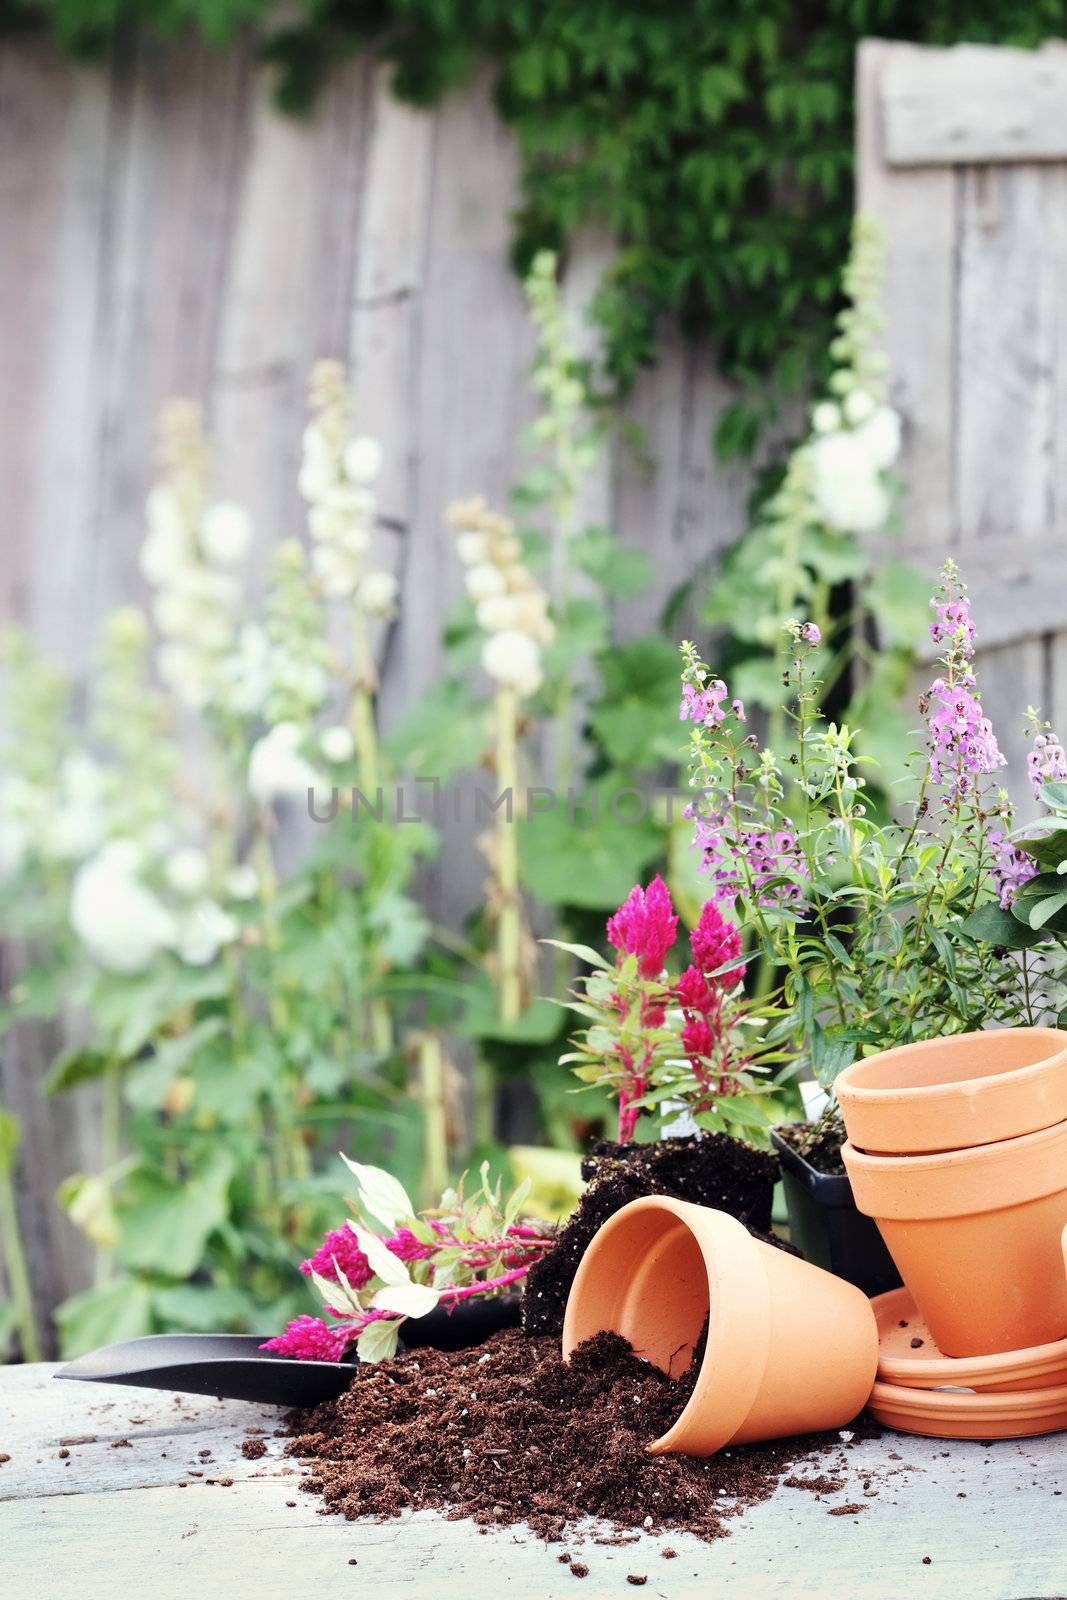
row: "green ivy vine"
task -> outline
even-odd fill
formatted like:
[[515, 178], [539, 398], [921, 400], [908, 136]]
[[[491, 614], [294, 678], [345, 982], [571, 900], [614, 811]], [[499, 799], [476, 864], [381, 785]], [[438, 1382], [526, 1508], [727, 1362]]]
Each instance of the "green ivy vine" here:
[[524, 168], [513, 252], [523, 274], [540, 247], [563, 251], [579, 226], [592, 222], [608, 227], [622, 246], [595, 304], [613, 377], [624, 388], [654, 356], [657, 327], [667, 317], [714, 339], [724, 371], [742, 383], [745, 397], [725, 411], [717, 424], [715, 447], [723, 457], [748, 454], [782, 393], [799, 392], [821, 375], [853, 207], [853, 79], [857, 43], [868, 35], [942, 45], [961, 40], [1033, 46], [1067, 26], [1065, 0], [829, 0], [801, 7], [792, 0], [412, 0], [301, 0], [283, 9], [270, 0], [0, 0], [0, 23], [46, 18], [60, 44], [79, 55], [104, 50], [123, 25], [139, 21], [166, 35], [192, 29], [213, 45], [224, 45], [251, 23], [276, 70], [278, 102], [291, 112], [307, 111], [331, 68], [357, 50], [372, 49], [395, 65], [394, 88], [406, 100], [428, 106], [465, 83], [487, 58], [495, 65], [497, 107], [518, 138]]

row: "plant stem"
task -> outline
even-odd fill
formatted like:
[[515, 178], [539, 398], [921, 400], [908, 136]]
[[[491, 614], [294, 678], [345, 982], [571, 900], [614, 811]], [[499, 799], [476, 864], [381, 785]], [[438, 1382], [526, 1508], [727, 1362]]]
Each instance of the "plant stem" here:
[[22, 1356], [27, 1363], [41, 1361], [42, 1354], [34, 1316], [32, 1290], [18, 1222], [14, 1186], [11, 1173], [5, 1166], [0, 1166], [0, 1249], [15, 1311], [15, 1324], [18, 1332]]
[[[261, 811], [258, 820], [255, 848], [256, 864], [259, 877], [263, 910], [263, 930], [265, 947], [273, 958], [279, 952], [281, 941], [277, 913], [278, 881], [270, 839], [271, 818], [266, 811]], [[310, 1169], [309, 1155], [295, 1120], [295, 1086], [289, 1074], [290, 1103], [294, 1114], [284, 1132], [288, 1142], [287, 1152], [294, 1176], [306, 1176]], [[284, 1043], [291, 1035], [289, 1008], [282, 984], [271, 982], [268, 1004], [270, 1020], [278, 1040]]]
[[[102, 1083], [101, 1128], [101, 1171], [109, 1174], [119, 1163], [121, 1151], [122, 1099], [122, 1072], [118, 1063], [112, 1060], [106, 1068]], [[95, 1275], [97, 1284], [105, 1284], [114, 1277], [114, 1252], [110, 1249], [99, 1251]]]
[[374, 699], [377, 689], [377, 673], [370, 650], [364, 613], [357, 605], [353, 610], [353, 624], [352, 629], [354, 674], [351, 725], [356, 744], [361, 789], [373, 807], [380, 778], [378, 745], [375, 721]]
[[[375, 701], [378, 685], [377, 671], [370, 649], [364, 612], [358, 605], [353, 608], [352, 632], [354, 676], [351, 715], [351, 726], [356, 745], [360, 789], [373, 809], [381, 779], [381, 769], [376, 722]], [[374, 1050], [384, 1055], [392, 1050], [395, 1042], [391, 1014], [384, 999], [372, 997], [367, 1003], [368, 1026]], [[377, 960], [374, 964], [374, 976], [380, 976], [384, 968]]]
[[[499, 1018], [502, 1023], [514, 1022], [520, 1014], [522, 1003], [521, 946], [521, 909], [519, 883], [518, 841], [515, 821], [507, 806], [499, 812], [497, 866], [497, 883], [499, 898], [497, 929], [497, 973]], [[518, 704], [515, 690], [502, 685], [496, 694], [497, 776], [501, 792], [515, 795], [518, 787], [517, 752], [517, 727]]]
[[424, 1122], [423, 1143], [423, 1165], [421, 1179], [423, 1205], [429, 1207], [437, 1204], [448, 1183], [449, 1170], [445, 1085], [445, 1062], [440, 1038], [437, 1034], [427, 1032], [418, 1036], [416, 1043], [419, 1098], [421, 1102]]

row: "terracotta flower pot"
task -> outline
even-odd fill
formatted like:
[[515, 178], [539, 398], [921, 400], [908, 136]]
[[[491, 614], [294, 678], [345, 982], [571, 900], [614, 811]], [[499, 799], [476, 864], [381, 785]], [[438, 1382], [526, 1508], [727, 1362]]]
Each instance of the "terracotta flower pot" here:
[[929, 1153], [985, 1145], [1025, 1135], [1067, 1120], [1067, 1032], [1051, 1028], [1024, 1027], [935, 1038], [896, 1048], [854, 1063], [836, 1078], [835, 1089], [850, 1141], [857, 1149], [880, 1154]]
[[848, 1141], [841, 1151], [859, 1209], [874, 1217], [905, 1282], [943, 1355], [974, 1356], [1017, 1350], [1067, 1337], [1067, 1290], [1060, 1236], [1067, 1221], [1067, 1120], [1055, 1126], [998, 1143], [928, 1155], [884, 1156], [861, 1152]]
[[580, 1264], [567, 1305], [563, 1337], [563, 1357], [601, 1330], [616, 1330], [648, 1361], [677, 1376], [687, 1369], [706, 1317], [710, 1319], [706, 1351], [692, 1396], [668, 1432], [650, 1444], [650, 1451], [710, 1455], [723, 1446], [840, 1426], [856, 1415], [868, 1398], [877, 1371], [878, 1335], [871, 1304], [858, 1289], [795, 1256], [753, 1239], [741, 1223], [722, 1212], [663, 1197], [644, 1197], [624, 1206], [596, 1233]]

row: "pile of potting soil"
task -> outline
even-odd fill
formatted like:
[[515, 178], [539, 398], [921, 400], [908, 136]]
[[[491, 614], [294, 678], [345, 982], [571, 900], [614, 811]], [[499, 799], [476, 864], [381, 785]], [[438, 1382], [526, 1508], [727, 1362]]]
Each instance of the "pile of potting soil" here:
[[726, 1519], [767, 1498], [788, 1473], [795, 1487], [829, 1493], [843, 1486], [844, 1478], [828, 1472], [798, 1477], [793, 1469], [819, 1448], [841, 1448], [840, 1435], [830, 1434], [730, 1449], [707, 1459], [648, 1455], [647, 1444], [670, 1427], [691, 1393], [700, 1354], [683, 1377], [674, 1380], [638, 1357], [618, 1334], [600, 1333], [563, 1362], [557, 1340], [506, 1331], [475, 1348], [452, 1352], [418, 1349], [373, 1366], [357, 1367], [351, 1388], [339, 1399], [297, 1416], [288, 1452], [311, 1465], [301, 1488], [322, 1496], [325, 1511], [348, 1517], [392, 1517], [405, 1509], [430, 1508], [483, 1525], [524, 1523], [545, 1540], [559, 1540], [585, 1517], [598, 1518], [616, 1531], [610, 1542], [625, 1542], [619, 1530], [687, 1530], [708, 1541], [729, 1533]]
[[576, 1208], [560, 1232], [555, 1247], [534, 1264], [527, 1275], [523, 1297], [523, 1325], [528, 1334], [560, 1336], [568, 1293], [578, 1266], [594, 1234], [620, 1207], [644, 1195], [662, 1195], [725, 1211], [747, 1225], [756, 1236], [787, 1249], [792, 1248], [771, 1235], [771, 1211], [774, 1185], [779, 1171], [776, 1157], [721, 1133], [622, 1146], [604, 1140], [583, 1161], [582, 1174], [589, 1182]]

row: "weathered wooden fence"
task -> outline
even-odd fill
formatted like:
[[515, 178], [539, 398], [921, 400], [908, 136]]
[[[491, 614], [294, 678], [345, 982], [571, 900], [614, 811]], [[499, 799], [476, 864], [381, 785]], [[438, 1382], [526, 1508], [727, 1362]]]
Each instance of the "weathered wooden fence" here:
[[[0, 350], [0, 615], [25, 623], [83, 681], [101, 618], [115, 605], [144, 595], [137, 562], [159, 405], [177, 393], [203, 402], [217, 449], [220, 489], [253, 511], [261, 552], [304, 523], [296, 487], [307, 368], [321, 354], [344, 358], [352, 373], [359, 423], [385, 446], [382, 509], [392, 529], [384, 555], [401, 578], [399, 619], [382, 643], [383, 709], [388, 720], [439, 672], [441, 623], [462, 579], [441, 515], [449, 499], [483, 491], [499, 504], [523, 466], [515, 436], [532, 415], [528, 373], [533, 345], [520, 287], [507, 261], [512, 212], [518, 200], [516, 154], [483, 82], [429, 115], [397, 103], [379, 66], [357, 60], [336, 72], [315, 117], [306, 123], [278, 116], [250, 49], [223, 54], [133, 41], [104, 68], [75, 68], [43, 45], [0, 47]], [[647, 456], [614, 442], [588, 491], [588, 514], [656, 555], [651, 593], [618, 607], [621, 635], [652, 624], [666, 596], [741, 531], [750, 473], [713, 465], [709, 435], [728, 392], [708, 351], [666, 335], [661, 361], [639, 386], [629, 412], [646, 434]], [[42, 1107], [37, 1087], [56, 1039], [21, 1028], [3, 1063], [3, 1093], [25, 1122], [24, 1200], [37, 1291], [44, 1306], [85, 1282], [84, 1245], [56, 1214], [54, 1188], [68, 1170], [95, 1162], [91, 1097]], [[485, 866], [466, 837], [427, 888], [445, 918], [466, 910], [477, 896]], [[586, 239], [568, 262], [564, 290], [577, 321], [607, 255], [603, 240]]]
[[[517, 169], [511, 140], [494, 115], [486, 82], [427, 115], [398, 104], [374, 63], [356, 60], [336, 73], [315, 118], [306, 124], [278, 117], [249, 50], [220, 55], [135, 41], [103, 69], [72, 68], [43, 46], [5, 44], [0, 55], [0, 614], [26, 623], [82, 679], [101, 616], [142, 591], [136, 562], [157, 410], [167, 396], [186, 393], [204, 402], [218, 450], [221, 489], [253, 510], [262, 551], [302, 524], [296, 482], [306, 368], [321, 353], [350, 363], [360, 422], [386, 446], [382, 497], [401, 586], [400, 617], [383, 644], [383, 703], [389, 717], [440, 669], [439, 624], [461, 581], [440, 514], [451, 497], [482, 491], [501, 502], [519, 467], [514, 436], [529, 416], [530, 329], [506, 256]], [[1067, 726], [1067, 529], [1067, 50], [1050, 47], [1034, 55], [970, 48], [940, 52], [869, 42], [859, 60], [859, 202], [884, 220], [889, 245], [888, 338], [894, 398], [906, 418], [904, 546], [931, 573], [949, 548], [966, 568], [982, 633], [985, 697], [1022, 792], [1021, 707], [1031, 700]], [[713, 465], [707, 438], [728, 392], [709, 352], [667, 334], [629, 409], [646, 434], [650, 461], [614, 443], [590, 492], [590, 513], [655, 554], [653, 591], [618, 608], [622, 632], [648, 625], [671, 590], [741, 529], [750, 474]], [[84, 1283], [81, 1244], [57, 1217], [51, 1194], [70, 1164], [71, 1130], [54, 1107], [43, 1116], [34, 1095], [49, 1041], [26, 1033], [4, 1061], [4, 1087], [27, 1119], [25, 1216], [42, 1304]], [[588, 239], [569, 260], [564, 290], [576, 309], [592, 289], [606, 246]]]
[[955, 556], [971, 588], [979, 631], [982, 696], [1008, 760], [1012, 791], [1028, 808], [1022, 711], [1038, 704], [1063, 734], [1067, 728], [1067, 44], [1047, 44], [1036, 53], [965, 45], [942, 51], [870, 40], [861, 47], [858, 68], [858, 205], [882, 219], [888, 243], [885, 305], [892, 398], [905, 417], [904, 552], [932, 571], [947, 552]]

